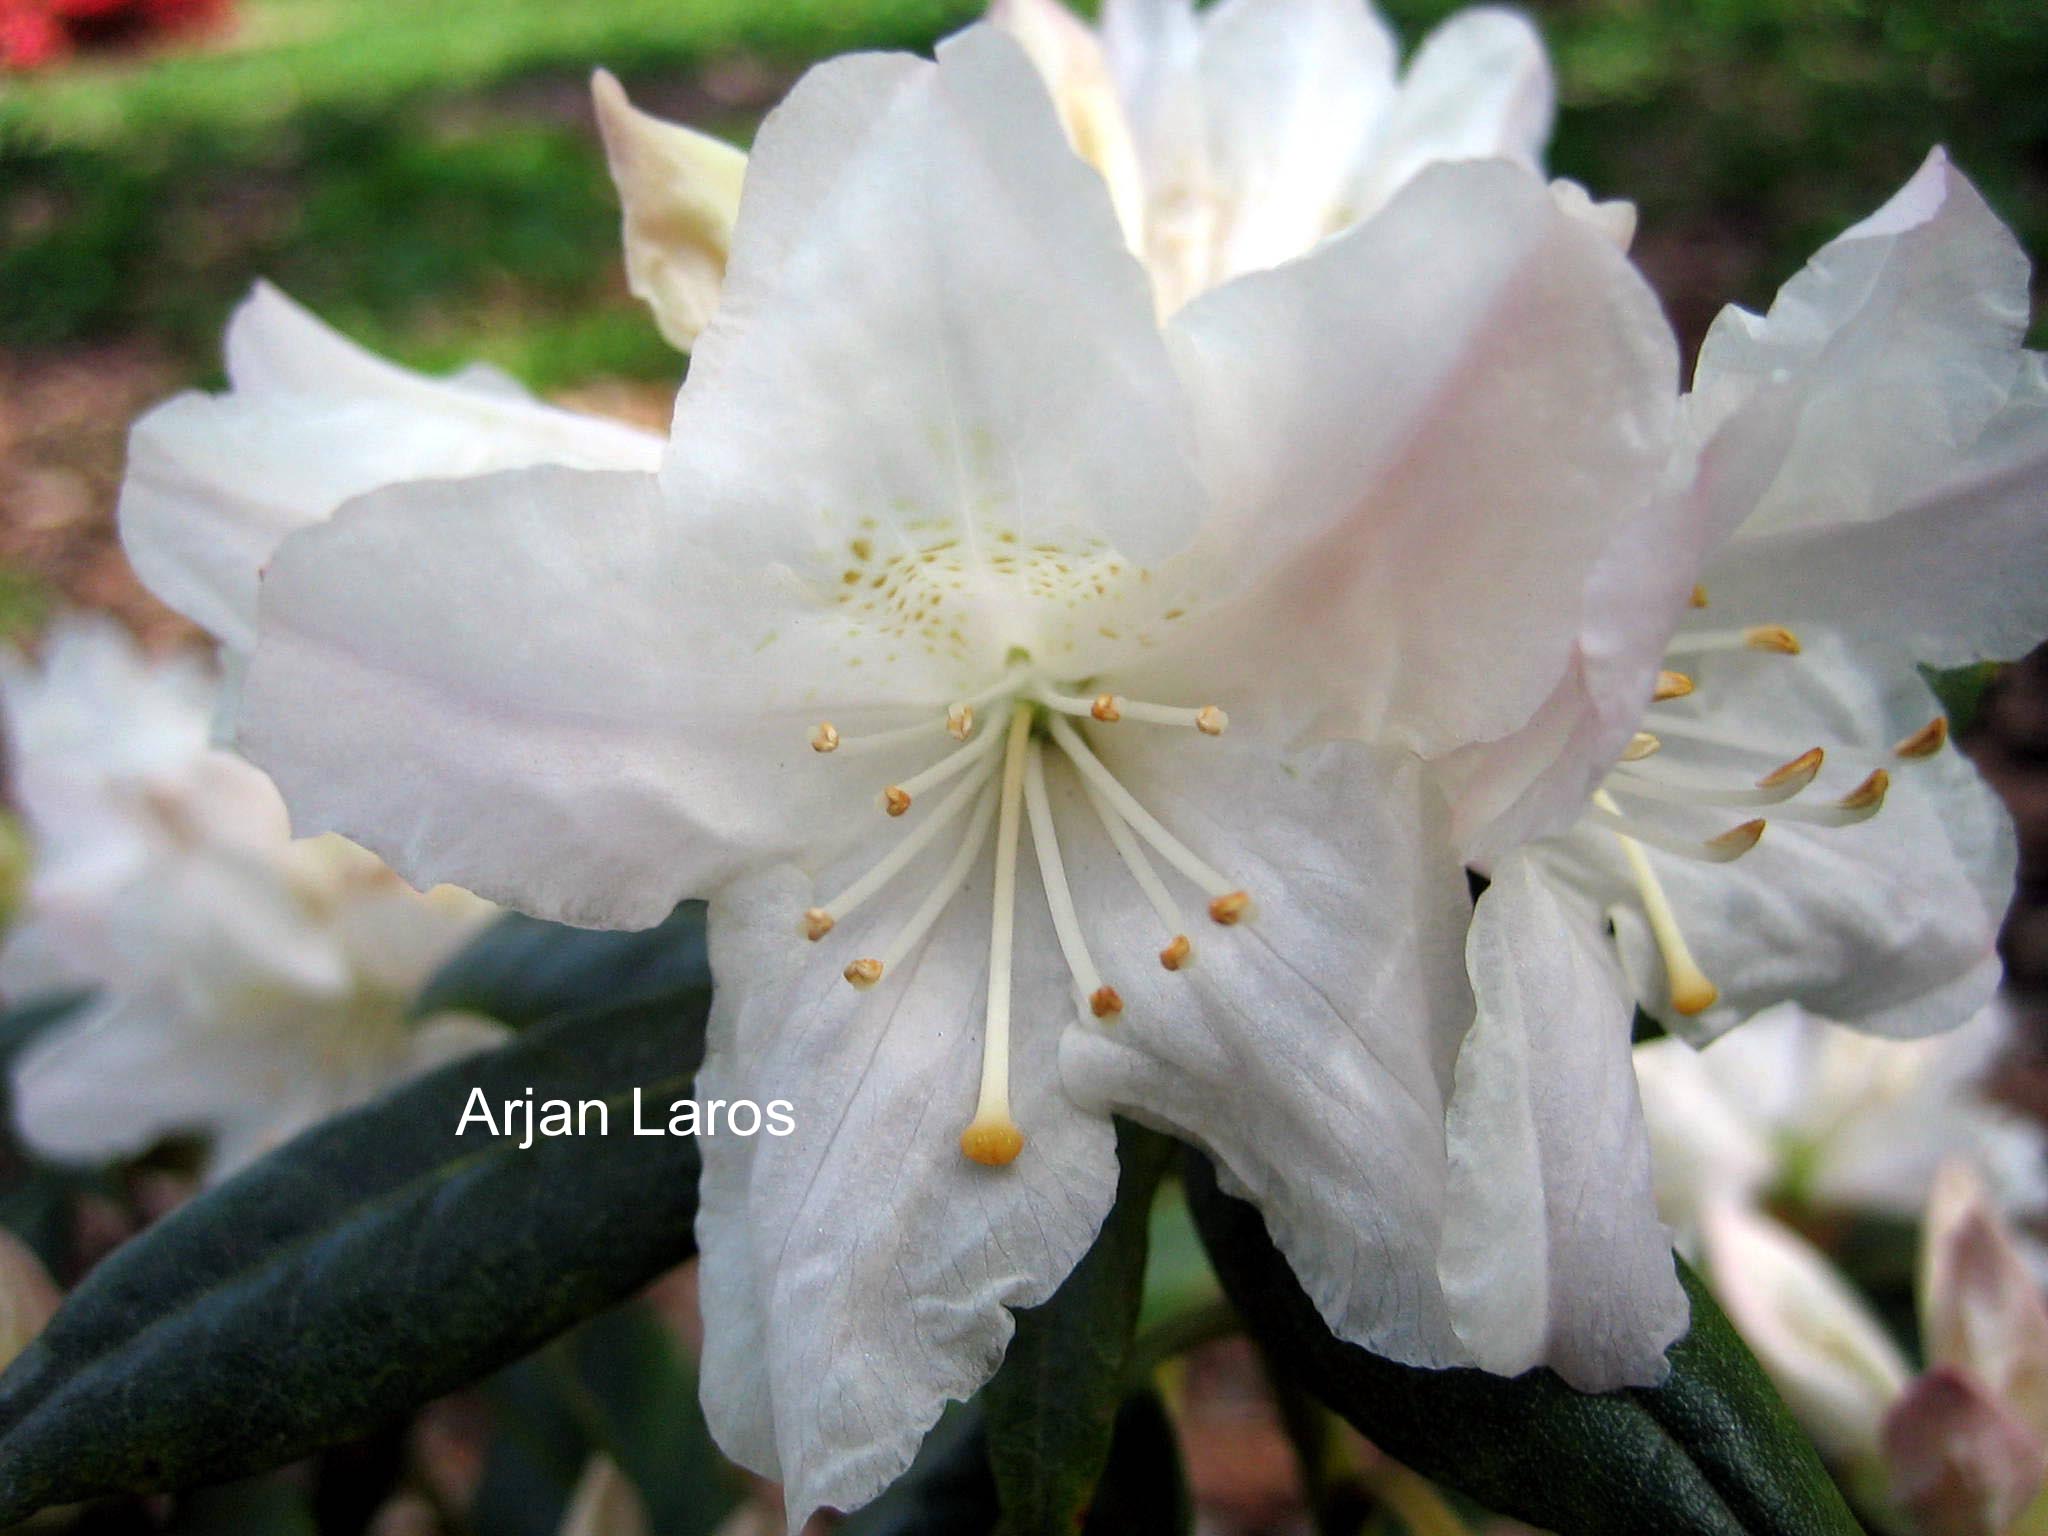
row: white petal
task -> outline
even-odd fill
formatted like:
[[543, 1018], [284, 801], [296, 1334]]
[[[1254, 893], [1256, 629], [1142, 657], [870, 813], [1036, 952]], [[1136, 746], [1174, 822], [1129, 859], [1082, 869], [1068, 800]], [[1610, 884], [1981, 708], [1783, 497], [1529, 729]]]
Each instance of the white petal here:
[[2048, 461], [2048, 392], [2039, 358], [2019, 350], [2029, 311], [2026, 259], [2012, 235], [1938, 149], [1887, 207], [1822, 250], [1783, 290], [1765, 318], [1730, 309], [1717, 321], [1702, 351], [1688, 414], [1699, 435], [1748, 430], [1754, 462], [1720, 489], [1748, 520], [1708, 579], [1711, 591], [1750, 611], [1778, 608], [1777, 622], [1822, 621], [1937, 664], [2020, 654], [2048, 629], [2043, 513], [2033, 489]]
[[[1790, 457], [1748, 526], [1751, 533], [1882, 515], [1887, 488], [1916, 478], [1915, 469], [1930, 451], [1951, 451], [1969, 442], [2005, 401], [2014, 379], [2028, 314], [2027, 262], [2016, 241], [1938, 148], [1886, 207], [1825, 247], [1780, 292], [1766, 317], [1731, 308], [1719, 316], [1701, 350], [1691, 410], [1697, 426], [1711, 431], [1745, 402], [1777, 385], [1792, 385], [1794, 398], [1768, 401], [1773, 410], [1791, 409], [1798, 419]], [[1858, 450], [1852, 464], [1840, 462], [1847, 446]]]
[[988, 873], [984, 871], [955, 901], [922, 949], [870, 993], [856, 993], [838, 974], [844, 962], [883, 941], [924, 895], [920, 881], [814, 946], [799, 936], [795, 919], [815, 898], [812, 884], [787, 867], [751, 879], [713, 902], [712, 965], [720, 980], [697, 1100], [788, 1098], [794, 1134], [708, 1137], [698, 1220], [707, 1347], [702, 1372], [706, 1411], [721, 1447], [744, 1464], [783, 1481], [793, 1528], [818, 1506], [857, 1508], [901, 1473], [947, 1399], [965, 1399], [995, 1371], [1012, 1331], [1009, 1310], [1045, 1301], [1088, 1248], [1114, 1197], [1117, 1167], [1108, 1117], [1082, 1113], [1062, 1095], [1055, 1071], [1054, 1034], [1074, 1006], [1034, 881], [1021, 881], [1011, 1103], [1028, 1140], [1016, 1163], [992, 1170], [967, 1161], [958, 1138], [975, 1110], [988, 953]]
[[1353, 220], [1346, 199], [1354, 168], [1394, 99], [1396, 43], [1381, 18], [1362, 0], [1227, 0], [1202, 15], [1200, 73], [1206, 120], [1209, 190], [1220, 212], [1211, 282], [1292, 259]]
[[1760, 1019], [1728, 1034], [1703, 1053], [1678, 1038], [1659, 1039], [1637, 1047], [1633, 1054], [1639, 1095], [1651, 1148], [1656, 1203], [1661, 1218], [1680, 1231], [1681, 1241], [1692, 1242], [1705, 1209], [1719, 1196], [1745, 1202], [1764, 1193], [1777, 1170], [1777, 1154], [1772, 1138], [1775, 1129], [1758, 1114], [1753, 1100], [1729, 1089], [1714, 1053], [1746, 1044], [1756, 1032], [1770, 1033]]
[[887, 754], [846, 771], [805, 745], [811, 727], [829, 708], [790, 593], [764, 572], [731, 567], [659, 499], [653, 477], [549, 468], [388, 488], [286, 541], [264, 581], [263, 639], [246, 682], [242, 746], [277, 779], [302, 834], [335, 830], [375, 850], [417, 888], [450, 883], [548, 918], [602, 927], [652, 926], [685, 895], [706, 893], [752, 862], [832, 840], [874, 814], [868, 800], [907, 769]]
[[1350, 722], [1433, 754], [1524, 725], [1563, 675], [1578, 639], [1585, 580], [1620, 520], [1648, 502], [1664, 469], [1674, 404], [1675, 347], [1652, 294], [1608, 241], [1558, 208], [1539, 178], [1506, 164], [1432, 166], [1378, 216], [1286, 267], [1240, 279], [1189, 305], [1169, 328], [1196, 404], [1217, 505], [1230, 511], [1213, 581], [1251, 586], [1243, 620], [1205, 623], [1219, 651], [1211, 670], [1341, 704]]
[[11, 1097], [15, 1130], [26, 1144], [47, 1157], [65, 1161], [94, 1161], [141, 1152], [169, 1134], [210, 1128], [232, 1086], [237, 1053], [195, 1050], [168, 985], [152, 995], [127, 995], [91, 1005], [82, 1015], [52, 1028], [22, 1051], [12, 1066]]
[[[1750, 536], [1748, 531], [1725, 548], [1704, 572], [1716, 608], [1742, 622], [1822, 623], [1854, 637], [1874, 654], [1939, 666], [2018, 657], [2048, 636], [2048, 515], [2038, 489], [2048, 472], [2048, 359], [2029, 352], [2008, 402], [1966, 446], [1930, 448], [1902, 479], [1885, 484], [1879, 517]], [[1882, 470], [1885, 455], [1864, 442], [1837, 442], [1832, 446], [1831, 472], [1854, 476]]]
[[1545, 1363], [1583, 1391], [1656, 1383], [1666, 1374], [1664, 1351], [1687, 1328], [1689, 1309], [1652, 1196], [1650, 1149], [1628, 1048], [1633, 1010], [1594, 911], [1562, 901], [1525, 858], [1503, 863], [1478, 904], [1466, 950], [1478, 1015], [1460, 1053], [1447, 1124], [1452, 1175], [1440, 1268], [1458, 1332], [1483, 1367], [1510, 1376]]
[[1213, 1153], [1226, 1189], [1252, 1199], [1322, 1315], [1343, 1338], [1410, 1364], [1446, 1365], [1471, 1359], [1454, 1334], [1435, 1270], [1446, 1182], [1443, 1118], [1456, 1047], [1472, 1016], [1459, 947], [1470, 909], [1462, 874], [1443, 839], [1442, 811], [1401, 756], [1336, 743], [1277, 760], [1270, 744], [1241, 739], [1236, 730], [1219, 741], [1191, 745], [1153, 735], [1119, 738], [1104, 749], [1126, 785], [1166, 825], [1252, 895], [1252, 915], [1230, 929], [1206, 921], [1200, 896], [1188, 895], [1193, 964], [1168, 973], [1156, 957], [1168, 936], [1070, 786], [1058, 811], [1079, 910], [1105, 978], [1126, 1001], [1113, 1024], [1079, 1023], [1061, 1045], [1062, 1079], [1081, 1102], [1162, 1125]]
[[631, 291], [651, 307], [661, 333], [677, 347], [688, 351], [716, 308], [747, 166], [746, 153], [709, 135], [659, 120], [633, 107], [616, 78], [601, 68], [592, 77], [593, 100], [611, 174], [621, 200], [626, 268]]
[[1407, 67], [1394, 108], [1359, 167], [1351, 198], [1360, 217], [1376, 210], [1427, 163], [1499, 157], [1537, 168], [1555, 116], [1555, 85], [1541, 39], [1526, 17], [1508, 10], [1477, 6], [1455, 14], [1426, 37]]
[[985, 19], [1017, 39], [1051, 91], [1062, 125], [1074, 150], [1103, 176], [1127, 243], [1134, 251], [1143, 249], [1145, 222], [1145, 190], [1133, 138], [1101, 45], [1094, 32], [1059, 0], [992, 0]]
[[814, 69], [762, 127], [719, 312], [699, 342], [679, 406], [663, 484], [679, 506], [712, 510], [758, 560], [843, 562], [847, 542], [871, 527], [885, 548], [930, 543], [930, 529], [954, 529], [971, 552], [1009, 532], [1023, 543], [1093, 531], [1132, 560], [1149, 561], [1185, 543], [1201, 513], [1201, 496], [1186, 462], [1186, 428], [1143, 273], [1125, 248], [1101, 180], [1069, 152], [1045, 89], [1013, 40], [983, 25], [942, 45], [938, 64], [853, 58]]
[[1811, 1245], [1769, 1217], [1728, 1202], [1710, 1210], [1705, 1225], [1708, 1260], [1716, 1297], [1824, 1455], [1855, 1465], [1879, 1460], [1879, 1430], [1885, 1412], [1907, 1383], [1908, 1365], [1865, 1302]]
[[[1954, 1027], [1984, 1007], [1999, 979], [1996, 934], [2012, 892], [2015, 849], [2010, 817], [1965, 757], [1951, 747], [1924, 761], [1897, 761], [1890, 752], [1906, 720], [1935, 713], [1931, 697], [1917, 681], [1918, 705], [1901, 705], [1885, 695], [1831, 636], [1807, 630], [1798, 658], [1747, 652], [1704, 658], [1698, 692], [1679, 704], [1658, 707], [1708, 725], [1722, 739], [1756, 749], [1755, 757], [1728, 759], [1722, 776], [1736, 784], [1761, 761], [1785, 760], [1816, 744], [1826, 747], [1831, 769], [1801, 798], [1824, 803], [1883, 766], [1892, 782], [1881, 812], [1859, 824], [1832, 829], [1771, 820], [1758, 846], [1730, 864], [1709, 864], [1650, 853], [1694, 955], [1720, 993], [1720, 1004], [1691, 1020], [1671, 1013], [1660, 960], [1610, 834], [1591, 828], [1561, 840], [1583, 884], [1611, 907], [1625, 962], [1642, 989], [1644, 1007], [1672, 1029], [1707, 1036], [1770, 1004], [1792, 1000], [1822, 1017], [1878, 1033], [1908, 1036]], [[1716, 822], [1695, 816], [1703, 835], [1733, 819], [1725, 812]]]
[[133, 428], [119, 511], [124, 548], [152, 592], [234, 649], [253, 645], [258, 573], [285, 535], [328, 517], [345, 500], [386, 484], [430, 476], [455, 476], [541, 463], [649, 469], [658, 463], [660, 438], [627, 427], [505, 395], [502, 385], [427, 378], [387, 364], [345, 339], [271, 287], [259, 284], [231, 321], [227, 341], [231, 394], [183, 394], [145, 415]]

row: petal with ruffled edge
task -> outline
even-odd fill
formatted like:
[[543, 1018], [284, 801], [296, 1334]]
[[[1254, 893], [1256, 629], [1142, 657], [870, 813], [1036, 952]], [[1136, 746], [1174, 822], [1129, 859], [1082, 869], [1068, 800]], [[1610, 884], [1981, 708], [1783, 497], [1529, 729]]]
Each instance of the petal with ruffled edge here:
[[2020, 350], [2029, 310], [2026, 259], [2013, 237], [1939, 150], [1884, 208], [1822, 250], [1780, 293], [1767, 316], [1725, 311], [1703, 347], [1688, 415], [1702, 437], [1738, 428], [1752, 430], [1754, 465], [1724, 487], [1747, 521], [1705, 575], [1715, 605], [1745, 623], [1826, 624], [1880, 654], [1940, 665], [2021, 654], [2048, 630], [2048, 517], [2036, 489], [2048, 464], [2048, 380], [2041, 357]]
[[1688, 1326], [1689, 1309], [1653, 1199], [1649, 1144], [1630, 1055], [1631, 1006], [1594, 912], [1552, 890], [1526, 858], [1510, 858], [1478, 901], [1466, 951], [1478, 1016], [1459, 1053], [1449, 1117], [1450, 1185], [1440, 1268], [1455, 1327], [1482, 1367], [1510, 1376], [1544, 1363], [1587, 1392], [1656, 1383], [1668, 1370], [1663, 1352]]
[[622, 204], [625, 260], [630, 291], [648, 304], [665, 339], [687, 352], [716, 308], [747, 166], [746, 153], [707, 134], [659, 120], [634, 108], [616, 78], [600, 68], [592, 78], [593, 101], [610, 172]]
[[1527, 722], [1566, 671], [1579, 636], [1585, 582], [1621, 520], [1648, 504], [1665, 470], [1675, 401], [1675, 346], [1653, 295], [1606, 238], [1560, 209], [1540, 178], [1499, 162], [1430, 167], [1374, 218], [1285, 267], [1240, 278], [1187, 306], [1168, 329], [1195, 403], [1215, 501], [1225, 518], [1190, 559], [1208, 561], [1212, 586], [1243, 594], [1236, 609], [1204, 619], [1209, 676], [1328, 701], [1338, 724], [1435, 753], [1503, 735]]
[[184, 393], [149, 412], [134, 426], [118, 512], [124, 548], [138, 574], [157, 596], [236, 651], [254, 647], [257, 577], [275, 548], [289, 533], [327, 518], [342, 502], [383, 485], [547, 463], [647, 471], [659, 464], [660, 437], [619, 424], [552, 407], [493, 382], [431, 378], [401, 369], [356, 346], [267, 284], [258, 284], [230, 321], [226, 345], [231, 392], [224, 396]]
[[[1720, 992], [1719, 1003], [1693, 1018], [1673, 1013], [1659, 956], [1612, 833], [1589, 825], [1543, 845], [1539, 856], [1609, 911], [1624, 962], [1646, 1008], [1672, 1031], [1706, 1039], [1770, 1004], [1794, 1000], [1815, 1014], [1877, 1033], [1910, 1036], [1953, 1027], [1985, 1006], [2000, 976], [1995, 939], [2013, 888], [2015, 846], [2010, 817], [1967, 760], [1951, 747], [1920, 761], [1896, 759], [1891, 746], [1936, 711], [1932, 697], [1917, 679], [1906, 679], [1888, 696], [1834, 637], [1809, 631], [1799, 658], [1744, 651], [1703, 658], [1695, 695], [1659, 709], [1706, 728], [1714, 740], [1697, 759], [1731, 783], [1816, 744], [1826, 748], [1832, 767], [1801, 799], [1823, 805], [1882, 765], [1892, 780], [1881, 810], [1869, 820], [1843, 827], [1808, 826], [1761, 809], [1768, 826], [1759, 845], [1731, 863], [1705, 863], [1649, 852], [1694, 956]], [[1687, 812], [1704, 836], [1730, 819]]]
[[1492, 158], [1509, 159], [1533, 169], [1539, 166], [1555, 115], [1555, 85], [1540, 35], [1526, 17], [1509, 10], [1478, 6], [1453, 15], [1424, 39], [1405, 71], [1396, 101], [1357, 169], [1350, 199], [1354, 218], [1371, 214], [1429, 162]]
[[783, 1481], [793, 1529], [817, 1506], [854, 1508], [875, 1496], [904, 1469], [947, 1400], [968, 1398], [997, 1368], [1013, 1328], [1009, 1311], [1046, 1300], [1086, 1251], [1114, 1198], [1117, 1170], [1111, 1122], [1070, 1103], [1057, 1082], [1055, 1038], [1075, 1007], [1031, 870], [1021, 872], [1010, 1099], [1027, 1143], [1012, 1165], [987, 1169], [964, 1157], [958, 1140], [976, 1105], [989, 948], [988, 859], [978, 877], [956, 898], [920, 950], [865, 994], [842, 981], [838, 966], [894, 931], [924, 895], [932, 868], [915, 866], [897, 890], [813, 948], [798, 932], [797, 918], [821, 887], [846, 879], [858, 865], [829, 871], [819, 887], [788, 866], [743, 881], [713, 901], [709, 934], [717, 994], [696, 1101], [787, 1099], [793, 1133], [707, 1137], [698, 1221], [707, 1348], [702, 1373], [707, 1416], [722, 1447], [739, 1462]]
[[1455, 1054], [1472, 1012], [1459, 949], [1471, 909], [1462, 873], [1442, 839], [1443, 815], [1412, 758], [1336, 742], [1285, 757], [1234, 730], [1229, 736], [1193, 747], [1155, 734], [1097, 738], [1104, 759], [1151, 812], [1252, 896], [1252, 914], [1232, 929], [1213, 926], [1191, 899], [1192, 964], [1167, 972], [1156, 952], [1170, 938], [1094, 822], [1094, 814], [1066, 774], [1054, 776], [1056, 811], [1084, 933], [1101, 936], [1095, 959], [1126, 1005], [1112, 1024], [1078, 1023], [1061, 1045], [1062, 1080], [1081, 1103], [1157, 1124], [1211, 1151], [1227, 1189], [1258, 1203], [1277, 1242], [1329, 1324], [1344, 1338], [1410, 1364], [1447, 1365], [1471, 1359], [1453, 1331], [1435, 1269], [1446, 1188], [1444, 1117]]

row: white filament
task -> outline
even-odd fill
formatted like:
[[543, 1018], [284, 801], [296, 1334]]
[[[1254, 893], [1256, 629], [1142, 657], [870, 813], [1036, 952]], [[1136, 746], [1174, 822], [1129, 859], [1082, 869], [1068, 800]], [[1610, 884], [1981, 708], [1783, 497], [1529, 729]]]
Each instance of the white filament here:
[[1030, 824], [1032, 840], [1058, 945], [1085, 1003], [1104, 985], [1088, 951], [1066, 877], [1044, 776], [1042, 748], [1035, 739], [1029, 745], [1024, 772], [1023, 794]]

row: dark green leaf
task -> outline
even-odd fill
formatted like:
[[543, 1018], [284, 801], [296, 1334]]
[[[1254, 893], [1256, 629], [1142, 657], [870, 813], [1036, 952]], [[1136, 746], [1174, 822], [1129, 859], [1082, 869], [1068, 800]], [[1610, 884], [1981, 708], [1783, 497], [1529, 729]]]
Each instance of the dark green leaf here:
[[661, 925], [641, 932], [589, 931], [510, 912], [489, 926], [453, 957], [426, 983], [413, 1007], [416, 1017], [440, 1010], [478, 1012], [515, 1027], [595, 1007], [610, 1008], [669, 996], [692, 986], [704, 968], [702, 904], [686, 903]]
[[305, 1494], [284, 1477], [264, 1477], [195, 1491], [180, 1498], [165, 1536], [316, 1536], [317, 1524]]
[[[314, 1129], [130, 1242], [93, 1272], [0, 1382], [0, 1526], [42, 1506], [103, 1492], [172, 1488], [245, 1475], [363, 1432], [515, 1358], [691, 1255], [698, 1155], [690, 1137], [632, 1135], [635, 1088], [655, 1107], [686, 1095], [701, 1054], [710, 987], [700, 942], [690, 984], [625, 1006], [551, 1020], [498, 1052], [449, 1066], [373, 1104]], [[520, 1151], [518, 1135], [454, 1134], [475, 1089], [487, 1100], [600, 1100], [607, 1106], [610, 1134], [539, 1138]]]
[[990, 1469], [985, 1419], [978, 1403], [950, 1408], [927, 1438], [911, 1468], [877, 1500], [848, 1517], [838, 1528], [835, 1536], [984, 1536], [995, 1529], [998, 1517], [996, 1481]]
[[637, 1302], [606, 1312], [493, 1378], [486, 1390], [498, 1425], [473, 1514], [476, 1526], [497, 1536], [551, 1536], [592, 1454], [611, 1458], [638, 1488], [654, 1529], [664, 1536], [709, 1536], [736, 1504], [741, 1488], [736, 1471], [715, 1451], [699, 1407], [695, 1377], [662, 1324], [645, 1305]]
[[1117, 1135], [1121, 1168], [1116, 1202], [1093, 1247], [1048, 1302], [1016, 1314], [1016, 1330], [1001, 1368], [979, 1396], [987, 1416], [991, 1459], [1001, 1497], [1004, 1530], [1011, 1536], [1069, 1536], [1105, 1464], [1119, 1405], [1124, 1397], [1126, 1364], [1143, 1293], [1152, 1198], [1174, 1148], [1165, 1137], [1120, 1120]]
[[1998, 662], [1984, 661], [1949, 669], [1921, 668], [1922, 674], [1949, 720], [1951, 730], [1956, 733], [1967, 732], [1975, 723], [1988, 689], [1998, 676], [2001, 668]]
[[1700, 1282], [1680, 1266], [1694, 1308], [1692, 1332], [1671, 1350], [1671, 1376], [1663, 1387], [1595, 1396], [1576, 1392], [1546, 1370], [1507, 1380], [1474, 1370], [1427, 1371], [1398, 1366], [1334, 1338], [1273, 1244], [1256, 1209], [1221, 1194], [1207, 1163], [1190, 1156], [1185, 1177], [1198, 1224], [1227, 1292], [1272, 1359], [1388, 1453], [1503, 1514], [1576, 1536], [1631, 1536], [1651, 1529], [1669, 1536], [1840, 1536], [1860, 1530], [1808, 1442]]
[[1174, 1428], [1157, 1393], [1147, 1388], [1126, 1398], [1116, 1415], [1110, 1452], [1081, 1527], [1084, 1536], [1184, 1536], [1193, 1529], [1194, 1508], [1181, 1462]]

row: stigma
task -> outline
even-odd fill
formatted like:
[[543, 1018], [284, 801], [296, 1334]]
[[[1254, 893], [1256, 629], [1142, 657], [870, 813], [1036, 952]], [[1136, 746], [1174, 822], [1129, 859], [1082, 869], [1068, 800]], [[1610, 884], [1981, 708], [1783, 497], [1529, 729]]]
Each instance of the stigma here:
[[[1062, 685], [1041, 677], [1015, 652], [998, 682], [904, 727], [865, 735], [843, 735], [831, 722], [819, 722], [808, 736], [813, 752], [839, 760], [928, 743], [936, 753], [918, 772], [879, 789], [878, 808], [906, 829], [873, 865], [830, 899], [803, 912], [800, 931], [811, 942], [824, 941], [936, 848], [951, 848], [910, 915], [881, 944], [864, 948], [842, 963], [841, 976], [857, 991], [887, 986], [961, 893], [992, 848], [993, 870], [979, 1096], [959, 1142], [964, 1156], [983, 1167], [1006, 1167], [1023, 1154], [1029, 1140], [1011, 1110], [1010, 1075], [1019, 868], [1027, 836], [1053, 935], [1072, 986], [1078, 1017], [1112, 1028], [1125, 1009], [1124, 996], [1102, 971], [1073, 897], [1061, 840], [1100, 833], [1161, 924], [1157, 964], [1174, 973], [1193, 964], [1195, 948], [1170, 878], [1197, 891], [1214, 926], [1233, 928], [1253, 915], [1252, 896], [1178, 838], [1098, 756], [1083, 731], [1155, 728], [1185, 732], [1192, 741], [1218, 737], [1228, 729], [1228, 717], [1216, 703], [1166, 704]], [[1058, 826], [1047, 771], [1053, 762], [1061, 763], [1087, 809], [1083, 827]]]

